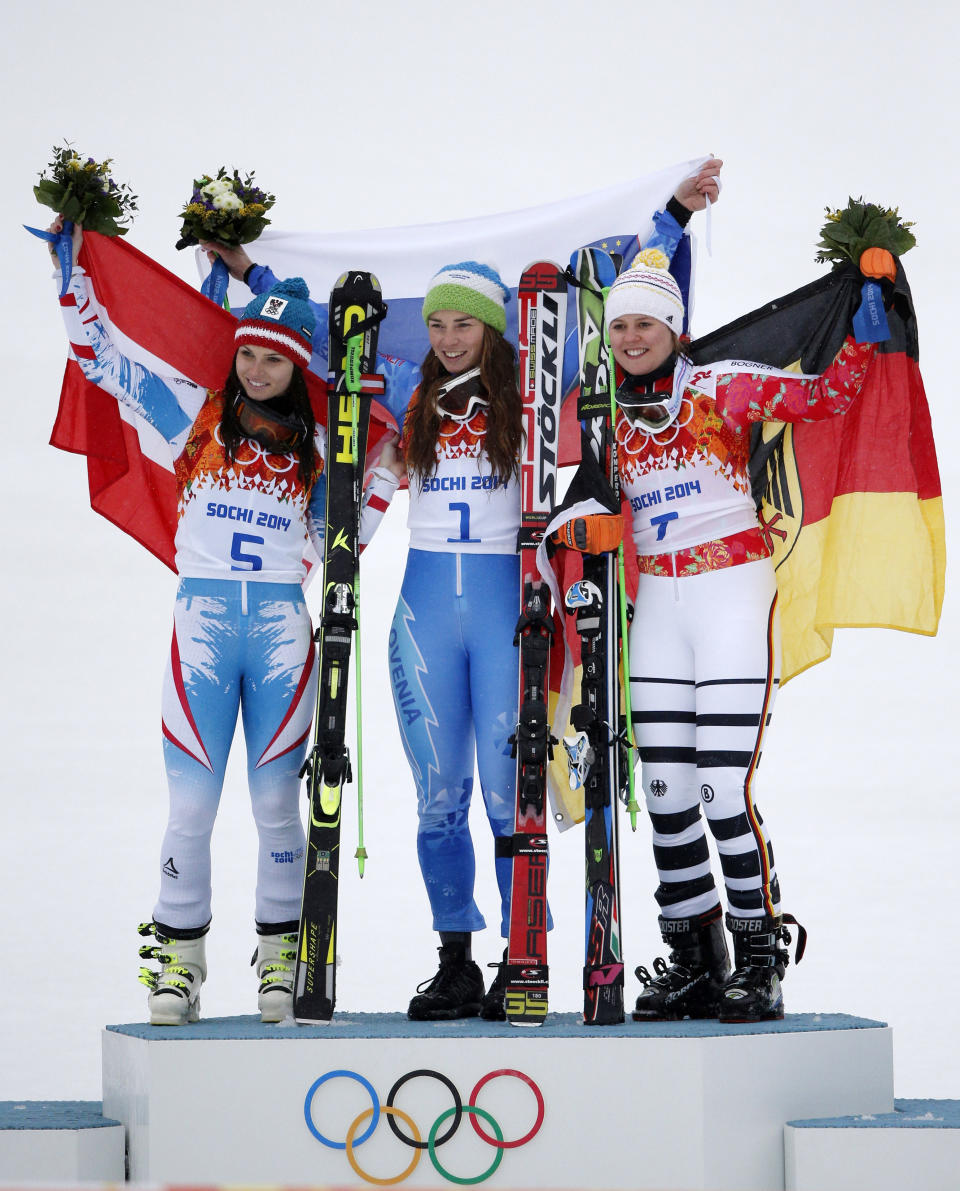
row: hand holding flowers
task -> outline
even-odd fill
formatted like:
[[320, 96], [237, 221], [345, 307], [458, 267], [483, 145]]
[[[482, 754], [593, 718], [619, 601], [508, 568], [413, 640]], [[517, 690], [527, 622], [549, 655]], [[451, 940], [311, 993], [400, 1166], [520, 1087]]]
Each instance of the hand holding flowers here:
[[887, 251], [894, 257], [901, 257], [916, 244], [916, 238], [909, 230], [915, 224], [901, 220], [897, 208], [883, 208], [875, 204], [864, 202], [862, 196], [857, 199], [849, 198], [846, 208], [835, 210], [825, 207], [826, 221], [822, 228], [816, 259], [818, 263], [842, 264], [849, 261], [861, 269], [863, 256], [872, 248]]
[[52, 208], [59, 218], [46, 230], [27, 227], [28, 231], [49, 243], [51, 252], [58, 258], [61, 268], [61, 297], [66, 293], [79, 239], [73, 236], [74, 224], [110, 236], [124, 235], [137, 207], [137, 198], [125, 184], [117, 185], [111, 174], [111, 158], [99, 163], [92, 158], [82, 159], [66, 141], [63, 147], [54, 147], [52, 161], [48, 163], [49, 177], [41, 172], [39, 184], [33, 188], [38, 202]]
[[[915, 246], [916, 238], [909, 229], [915, 225], [900, 219], [898, 208], [883, 208], [875, 204], [864, 202], [862, 196], [858, 199], [849, 198], [846, 208], [835, 210], [826, 207], [826, 221], [822, 228], [816, 259], [819, 263], [831, 262], [836, 266], [849, 262], [858, 268], [864, 276], [861, 303], [852, 320], [856, 342], [883, 342], [891, 337], [885, 310], [892, 303], [898, 258]], [[886, 288], [886, 294], [880, 284], [881, 280]]]
[[180, 214], [182, 222], [180, 238], [175, 246], [179, 249], [205, 241], [214, 241], [232, 247], [251, 242], [257, 238], [269, 223], [266, 213], [274, 204], [276, 198], [255, 185], [253, 173], [242, 178], [237, 170], [230, 176], [222, 166], [215, 177], [206, 175], [194, 180], [191, 197]]
[[49, 177], [42, 172], [39, 184], [33, 188], [38, 202], [51, 208], [67, 221], [83, 223], [86, 228], [109, 236], [125, 235], [137, 209], [137, 198], [125, 184], [116, 184], [111, 173], [112, 158], [97, 163], [93, 158], [82, 159], [66, 141], [63, 147], [54, 147], [52, 160], [48, 163]]

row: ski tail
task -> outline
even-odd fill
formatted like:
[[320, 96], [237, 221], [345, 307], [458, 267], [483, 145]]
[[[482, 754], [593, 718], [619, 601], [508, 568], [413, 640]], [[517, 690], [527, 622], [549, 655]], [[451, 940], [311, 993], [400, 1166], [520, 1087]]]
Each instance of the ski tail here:
[[322, 613], [315, 636], [319, 649], [319, 675], [313, 745], [300, 773], [306, 775], [309, 812], [299, 942], [294, 984], [294, 1017], [301, 1022], [326, 1022], [332, 1017], [336, 996], [336, 953], [342, 792], [353, 776], [346, 735], [350, 656], [359, 618], [359, 520], [372, 385], [369, 376], [375, 366], [379, 323], [386, 313], [377, 279], [370, 273], [350, 271], [341, 275], [331, 293], [329, 308], [329, 362], [326, 474], [327, 479]]
[[521, 524], [518, 539], [521, 567], [520, 613], [514, 642], [519, 646], [519, 695], [517, 729], [512, 741], [517, 763], [515, 828], [511, 845], [512, 879], [505, 976], [505, 1009], [508, 1022], [518, 1026], [537, 1026], [545, 1020], [548, 1004], [549, 970], [547, 960], [547, 889], [548, 843], [546, 832], [547, 771], [553, 743], [547, 715], [548, 665], [553, 626], [548, 585], [540, 581], [535, 555], [555, 503], [568, 283], [562, 270], [553, 262], [540, 261], [526, 267], [518, 289], [519, 325], [519, 381], [525, 434], [521, 468]]

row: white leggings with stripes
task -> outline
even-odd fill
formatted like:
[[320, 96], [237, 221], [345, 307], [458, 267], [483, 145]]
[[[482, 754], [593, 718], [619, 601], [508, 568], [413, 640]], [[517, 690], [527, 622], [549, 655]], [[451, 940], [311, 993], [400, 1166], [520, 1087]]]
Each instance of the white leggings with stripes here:
[[729, 911], [742, 917], [780, 913], [780, 896], [772, 848], [755, 802], [756, 774], [780, 676], [780, 645], [776, 579], [770, 559], [691, 576], [673, 577], [641, 575], [629, 642], [632, 714], [642, 767], [642, 782], [653, 831], [653, 849], [660, 883], [655, 895], [664, 918], [704, 915], [718, 905], [718, 898], [700, 809], [702, 805], [719, 853]]

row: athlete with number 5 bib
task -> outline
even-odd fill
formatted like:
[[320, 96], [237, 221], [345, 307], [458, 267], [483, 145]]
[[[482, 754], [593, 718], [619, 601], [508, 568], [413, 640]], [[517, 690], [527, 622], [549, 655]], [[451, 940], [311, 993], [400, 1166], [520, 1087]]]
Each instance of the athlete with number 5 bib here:
[[[303, 875], [305, 837], [299, 809], [299, 771], [312, 718], [316, 679], [312, 627], [303, 592], [307, 538], [323, 556], [325, 496], [323, 426], [316, 426], [303, 373], [310, 360], [315, 321], [306, 285], [300, 277], [281, 282], [249, 304], [235, 329], [235, 357], [222, 389], [214, 392], [180, 376], [161, 376], [123, 355], [110, 337], [81, 268], [74, 264], [68, 292], [60, 301], [69, 341], [84, 375], [150, 424], [168, 444], [177, 486], [176, 564], [179, 580], [162, 700], [163, 751], [169, 790], [169, 817], [161, 849], [160, 893], [151, 920], [139, 929], [152, 942], [140, 948], [141, 957], [159, 962], [160, 970], [141, 969], [152, 1025], [179, 1025], [199, 1019], [199, 991], [206, 974], [205, 941], [211, 918], [211, 838], [238, 713], [242, 714], [251, 804], [259, 839], [255, 910], [261, 1020], [278, 1022], [290, 1013]], [[83, 238], [79, 223], [74, 227], [74, 262]]]

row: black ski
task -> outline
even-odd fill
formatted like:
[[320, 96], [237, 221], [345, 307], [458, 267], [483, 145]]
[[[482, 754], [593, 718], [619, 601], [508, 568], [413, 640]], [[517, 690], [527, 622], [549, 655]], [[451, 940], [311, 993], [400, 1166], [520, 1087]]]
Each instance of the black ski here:
[[[620, 721], [618, 596], [615, 554], [583, 555], [583, 579], [570, 588], [565, 599], [568, 612], [576, 615], [582, 662], [581, 701], [570, 713], [576, 735], [563, 739], [575, 780], [583, 785], [585, 812], [585, 909], [584, 1022], [597, 1025], [622, 1023], [624, 974], [620, 932], [618, 800], [624, 768]], [[578, 416], [581, 423], [582, 467], [602, 471], [609, 483], [612, 508], [619, 509], [615, 443], [610, 418], [609, 364], [603, 338], [603, 290], [616, 278], [616, 265], [607, 253], [597, 249], [581, 249], [571, 260], [572, 275], [578, 286], [578, 339], [581, 365]]]
[[319, 675], [313, 745], [300, 772], [307, 777], [309, 820], [298, 950], [294, 989], [294, 1018], [304, 1023], [329, 1021], [334, 1012], [341, 810], [343, 785], [352, 780], [350, 755], [345, 741], [349, 668], [353, 636], [358, 626], [359, 574], [359, 524], [371, 391], [381, 391], [367, 376], [375, 367], [378, 326], [386, 311], [377, 279], [370, 273], [353, 271], [342, 274], [331, 293], [329, 307], [329, 377], [326, 458], [326, 507], [322, 613], [315, 637], [319, 647]]

